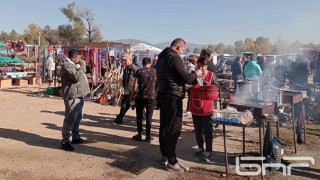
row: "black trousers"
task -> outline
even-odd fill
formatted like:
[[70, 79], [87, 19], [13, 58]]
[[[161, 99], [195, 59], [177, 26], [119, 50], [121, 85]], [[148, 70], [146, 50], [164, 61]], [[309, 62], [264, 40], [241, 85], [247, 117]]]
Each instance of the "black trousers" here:
[[125, 115], [128, 110], [129, 110], [130, 106], [130, 95], [124, 95], [122, 100], [121, 103], [121, 107], [119, 115], [117, 115], [117, 117], [116, 121], [121, 122], [122, 122]]
[[175, 153], [177, 141], [180, 135], [182, 127], [182, 99], [175, 96], [160, 94], [158, 94], [157, 99], [160, 109], [160, 122], [159, 137], [160, 149], [162, 156], [167, 157], [170, 164], [175, 164], [178, 162], [176, 158], [176, 153]]
[[203, 136], [204, 133], [205, 138], [206, 148], [206, 152], [212, 152], [212, 148], [213, 134], [212, 136], [213, 128], [212, 123], [210, 123], [211, 119], [211, 115], [206, 115], [202, 116], [196, 115], [192, 115], [193, 122], [194, 124], [196, 139], [198, 147], [204, 149], [203, 147], [204, 143]]
[[138, 133], [140, 133], [141, 134], [143, 129], [142, 128], [142, 123], [144, 108], [146, 108], [146, 116], [145, 114], [146, 120], [146, 136], [150, 136], [151, 126], [152, 122], [152, 118], [155, 107], [156, 101], [154, 98], [136, 98], [135, 103], [136, 107], [136, 111], [137, 129]]
[[189, 89], [191, 88], [187, 89], [187, 94], [188, 98], [187, 105], [187, 110], [185, 111], [190, 111], [189, 102], [190, 104], [190, 99], [191, 89]]

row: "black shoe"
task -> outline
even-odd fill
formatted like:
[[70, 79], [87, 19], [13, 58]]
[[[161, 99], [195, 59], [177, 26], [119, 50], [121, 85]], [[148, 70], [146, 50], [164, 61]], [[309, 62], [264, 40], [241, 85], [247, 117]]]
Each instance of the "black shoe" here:
[[160, 164], [163, 165], [167, 166], [168, 162], [168, 158], [163, 156], [162, 156], [160, 160]]
[[146, 136], [145, 142], [146, 141], [147, 142], [151, 142], [153, 139], [154, 138], [150, 136]]
[[142, 141], [142, 137], [141, 134], [136, 134], [138, 135], [133, 136], [133, 139], [137, 141]]
[[120, 121], [116, 119], [116, 120], [113, 121], [114, 123], [119, 124], [123, 124], [123, 121]]
[[69, 142], [65, 143], [62, 143], [61, 145], [61, 149], [65, 150], [66, 151], [74, 151], [74, 149]]
[[79, 139], [74, 139], [72, 140], [72, 144], [80, 144], [88, 142], [84, 140], [81, 138], [77, 138]]

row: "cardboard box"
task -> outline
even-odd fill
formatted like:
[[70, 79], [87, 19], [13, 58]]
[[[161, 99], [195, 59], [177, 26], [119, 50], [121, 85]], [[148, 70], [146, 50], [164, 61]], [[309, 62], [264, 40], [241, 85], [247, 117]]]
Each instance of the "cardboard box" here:
[[28, 84], [28, 80], [26, 79], [15, 79], [15, 85], [18, 86], [27, 86]]
[[[28, 84], [31, 85], [37, 85], [36, 81], [36, 77], [29, 77], [28, 80]], [[39, 76], [39, 82], [41, 85], [41, 79]]]
[[0, 79], [0, 88], [12, 87], [12, 79]]

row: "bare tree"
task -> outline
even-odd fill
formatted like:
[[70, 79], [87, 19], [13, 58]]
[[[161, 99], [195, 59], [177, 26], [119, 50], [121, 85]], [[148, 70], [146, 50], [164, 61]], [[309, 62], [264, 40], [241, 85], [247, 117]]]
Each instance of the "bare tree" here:
[[102, 40], [102, 36], [100, 32], [100, 27], [96, 26], [94, 22], [94, 17], [93, 10], [87, 7], [77, 8], [77, 14], [80, 18], [84, 19], [87, 23], [87, 26], [85, 26], [86, 32], [86, 36], [88, 37], [88, 41], [89, 43], [94, 42], [98, 42]]

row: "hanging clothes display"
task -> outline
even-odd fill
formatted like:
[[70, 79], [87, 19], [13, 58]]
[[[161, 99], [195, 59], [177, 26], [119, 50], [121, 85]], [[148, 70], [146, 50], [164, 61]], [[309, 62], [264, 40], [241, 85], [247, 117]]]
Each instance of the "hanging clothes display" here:
[[101, 49], [99, 49], [98, 56], [98, 66], [99, 64], [98, 69], [98, 77], [102, 76], [101, 75], [102, 64], [101, 53]]
[[92, 63], [92, 82], [93, 86], [96, 86], [97, 84], [97, 62], [96, 64], [97, 60], [97, 48], [92, 48], [91, 51], [88, 52], [92, 52], [90, 54], [90, 59]]

